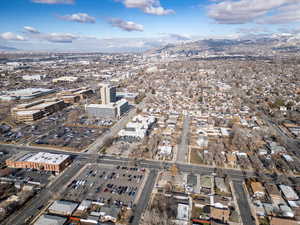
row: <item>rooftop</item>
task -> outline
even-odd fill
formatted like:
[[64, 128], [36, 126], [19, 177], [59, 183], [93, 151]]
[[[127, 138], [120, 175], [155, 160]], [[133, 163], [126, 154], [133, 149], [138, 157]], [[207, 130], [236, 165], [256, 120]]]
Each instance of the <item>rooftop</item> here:
[[61, 212], [64, 214], [68, 214], [71, 215], [77, 207], [80, 204], [68, 201], [60, 200], [58, 200], [54, 202], [49, 208], [50, 211]]
[[43, 163], [52, 164], [56, 165], [61, 163], [71, 156], [63, 154], [55, 154], [43, 152], [38, 152], [40, 153], [30, 153], [24, 154], [24, 153], [16, 155], [13, 160], [20, 161], [28, 162]]
[[65, 224], [65, 223], [67, 220], [68, 219], [63, 217], [51, 215], [43, 215], [33, 224], [36, 225], [61, 225]]
[[22, 98], [28, 98], [33, 97], [37, 95], [46, 94], [54, 91], [53, 89], [37, 88], [25, 88], [27, 89], [23, 89], [11, 91], [6, 92], [6, 95], [11, 96], [16, 96]]

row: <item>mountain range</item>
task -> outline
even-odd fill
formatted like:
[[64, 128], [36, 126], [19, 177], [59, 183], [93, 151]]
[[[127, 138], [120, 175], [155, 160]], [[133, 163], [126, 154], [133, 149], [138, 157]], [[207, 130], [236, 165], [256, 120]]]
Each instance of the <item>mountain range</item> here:
[[162, 54], [166, 54], [170, 55], [174, 54], [178, 54], [190, 56], [197, 55], [203, 55], [207, 54], [212, 55], [270, 55], [281, 54], [300, 53], [300, 38], [298, 37], [287, 35], [274, 35], [270, 37], [262, 37], [247, 39], [246, 38], [240, 39], [207, 39], [195, 41], [178, 43], [165, 45], [165, 46], [147, 51], [147, 53], [154, 54], [152, 53]]

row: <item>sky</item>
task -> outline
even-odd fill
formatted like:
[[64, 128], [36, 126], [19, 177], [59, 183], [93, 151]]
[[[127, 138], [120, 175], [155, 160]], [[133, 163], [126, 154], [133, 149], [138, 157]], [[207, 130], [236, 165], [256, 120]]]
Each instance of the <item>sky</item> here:
[[100, 51], [107, 52], [130, 51], [138, 51], [171, 43], [191, 41], [207, 38], [238, 38], [249, 35], [270, 35], [286, 33], [296, 35], [300, 35], [300, 0], [0, 0], [0, 48], [11, 47], [19, 50], [36, 51]]

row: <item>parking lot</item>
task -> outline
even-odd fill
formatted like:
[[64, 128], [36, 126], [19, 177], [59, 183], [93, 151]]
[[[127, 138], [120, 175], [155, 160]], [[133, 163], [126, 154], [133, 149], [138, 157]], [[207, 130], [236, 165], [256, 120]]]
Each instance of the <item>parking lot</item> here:
[[22, 133], [18, 131], [13, 131], [11, 126], [8, 125], [4, 123], [1, 123], [0, 126], [0, 142], [4, 142], [9, 143], [14, 141], [15, 142], [16, 142], [22, 138]]
[[115, 122], [115, 121], [107, 119], [97, 119], [89, 118], [88, 116], [84, 115], [82, 115], [74, 121], [72, 121], [73, 124], [77, 124], [83, 126], [89, 126], [100, 127], [104, 127], [108, 128], [112, 126]]
[[63, 148], [63, 149], [68, 150], [78, 151], [82, 150], [87, 147], [95, 141], [97, 137], [104, 133], [107, 129], [100, 129], [80, 127], [70, 127], [62, 126], [54, 129], [43, 135], [32, 143], [39, 145], [44, 145]]
[[79, 202], [86, 199], [108, 204], [114, 204], [118, 206], [127, 206], [132, 207], [139, 193], [142, 189], [143, 180], [145, 179], [146, 173], [144, 169], [134, 167], [118, 166], [104, 166], [94, 165], [92, 166], [88, 166], [81, 174], [81, 175], [71, 182], [65, 192], [64, 199]]
[[46, 185], [49, 181], [52, 174], [52, 172], [48, 171], [40, 171], [32, 169], [10, 169], [11, 173], [4, 177], [16, 181], [20, 181], [26, 183], [38, 185], [42, 185], [42, 186]]
[[38, 137], [43, 134], [56, 127], [62, 126], [63, 124], [66, 120], [67, 119], [65, 115], [74, 109], [67, 108], [62, 111], [54, 113], [51, 115], [47, 117], [37, 121], [33, 124], [31, 125], [27, 124], [23, 124], [18, 127], [14, 128], [13, 128], [3, 122], [0, 126], [0, 141], [3, 142], [27, 143]]

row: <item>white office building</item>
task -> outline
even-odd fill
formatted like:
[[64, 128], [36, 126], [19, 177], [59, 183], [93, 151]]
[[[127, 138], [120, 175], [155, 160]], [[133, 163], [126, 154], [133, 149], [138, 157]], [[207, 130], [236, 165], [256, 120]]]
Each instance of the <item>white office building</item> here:
[[134, 137], [142, 139], [146, 136], [148, 131], [155, 122], [156, 120], [154, 117], [150, 116], [145, 117], [141, 115], [136, 115], [132, 120], [132, 122], [129, 122], [124, 129], [123, 129], [119, 132], [119, 136], [123, 136]]

